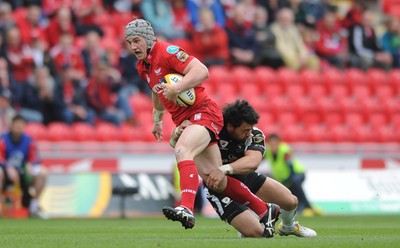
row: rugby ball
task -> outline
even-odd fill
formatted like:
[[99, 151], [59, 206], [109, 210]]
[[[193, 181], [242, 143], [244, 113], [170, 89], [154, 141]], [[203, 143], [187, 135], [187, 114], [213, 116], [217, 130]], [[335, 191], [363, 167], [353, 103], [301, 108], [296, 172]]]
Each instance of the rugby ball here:
[[[180, 106], [185, 107], [191, 106], [195, 103], [196, 99], [195, 91], [194, 88], [190, 88], [192, 89], [189, 89], [180, 93], [177, 98], [177, 102]], [[165, 83], [173, 85], [174, 84], [178, 83], [183, 77], [182, 75], [176, 74], [168, 74], [164, 76], [163, 81]]]

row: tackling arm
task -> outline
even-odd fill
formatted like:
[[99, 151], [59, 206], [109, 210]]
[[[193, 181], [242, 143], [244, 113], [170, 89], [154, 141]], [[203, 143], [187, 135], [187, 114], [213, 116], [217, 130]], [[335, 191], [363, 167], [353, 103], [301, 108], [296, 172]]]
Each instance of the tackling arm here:
[[[256, 171], [260, 164], [263, 158], [263, 156], [261, 152], [256, 150], [246, 150], [245, 155], [234, 162], [229, 164], [224, 165], [220, 167], [221, 171], [225, 174], [248, 174], [253, 172]], [[231, 166], [232, 170], [228, 167]]]

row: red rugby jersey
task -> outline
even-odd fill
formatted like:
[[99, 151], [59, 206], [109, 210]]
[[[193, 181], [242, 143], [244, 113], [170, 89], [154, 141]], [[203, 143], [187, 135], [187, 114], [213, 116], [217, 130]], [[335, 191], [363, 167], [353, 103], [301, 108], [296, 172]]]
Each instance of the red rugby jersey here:
[[196, 108], [207, 96], [201, 83], [195, 87], [196, 99], [194, 105], [187, 107], [181, 107], [169, 101], [164, 97], [162, 88], [161, 87], [161, 81], [165, 75], [175, 73], [183, 75], [184, 70], [188, 64], [194, 57], [187, 54], [184, 50], [177, 46], [165, 42], [157, 41], [154, 45], [147, 57], [146, 60], [150, 65], [146, 69], [146, 64], [143, 60], [138, 62], [137, 67], [140, 77], [147, 82], [152, 91], [158, 95], [167, 111], [171, 113], [172, 119], [177, 126], [183, 121], [190, 118], [191, 115], [193, 115]]

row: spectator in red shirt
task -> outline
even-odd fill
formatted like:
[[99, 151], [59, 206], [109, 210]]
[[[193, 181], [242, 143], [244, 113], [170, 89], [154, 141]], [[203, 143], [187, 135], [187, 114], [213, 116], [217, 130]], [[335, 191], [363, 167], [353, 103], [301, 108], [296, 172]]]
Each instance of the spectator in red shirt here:
[[340, 26], [336, 17], [336, 13], [331, 11], [332, 12], [326, 12], [321, 22], [318, 26], [319, 38], [316, 47], [317, 54], [323, 59], [327, 60], [330, 64], [340, 69], [344, 69], [345, 65], [347, 48], [347, 41], [343, 34]]
[[51, 50], [51, 54], [55, 62], [56, 71], [61, 73], [61, 70], [67, 66], [71, 67], [74, 70], [73, 77], [79, 80], [85, 78], [85, 70], [83, 60], [80, 53], [73, 45], [73, 36], [68, 33], [65, 33], [61, 35], [59, 44]]
[[47, 40], [45, 29], [42, 24], [41, 21], [41, 10], [40, 6], [33, 4], [27, 8], [26, 15], [24, 18], [20, 18], [17, 22], [17, 24], [21, 33], [21, 38], [24, 44], [30, 44], [31, 42], [32, 36], [34, 35], [38, 36], [45, 41]]
[[99, 61], [94, 65], [92, 77], [89, 80], [86, 90], [89, 106], [95, 110], [99, 118], [105, 121], [110, 122], [118, 126], [122, 124], [127, 118], [127, 117], [123, 110], [118, 103], [118, 92], [120, 89], [120, 82], [121, 78], [119, 72], [113, 68], [109, 66], [107, 62], [103, 60], [104, 61]]
[[61, 77], [61, 82], [63, 94], [63, 99], [66, 106], [63, 114], [65, 122], [69, 124], [82, 121], [92, 125], [94, 125], [96, 116], [95, 112], [91, 109], [88, 108], [87, 100], [86, 96], [85, 87], [86, 81], [77, 79], [73, 76], [74, 71], [71, 67], [67, 66], [62, 70]]
[[74, 37], [76, 36], [75, 28], [72, 22], [71, 10], [65, 7], [63, 7], [59, 9], [58, 10], [55, 17], [50, 20], [49, 25], [46, 31], [47, 31], [47, 40], [51, 49], [54, 46], [59, 43], [60, 36], [64, 33], [68, 33]]
[[99, 33], [102, 37], [104, 34], [103, 30], [98, 24], [96, 18], [97, 16], [106, 14], [103, 8], [101, 0], [86, 0], [84, 1], [78, 1], [74, 4], [73, 9], [74, 14], [76, 17], [76, 30], [78, 35], [86, 35], [90, 31], [95, 31]]
[[40, 67], [45, 66], [49, 68], [50, 72], [53, 77], [57, 77], [57, 73], [56, 72], [53, 58], [52, 58], [48, 49], [48, 45], [45, 40], [41, 39], [40, 35], [36, 32], [32, 32], [31, 41], [30, 45], [32, 49], [32, 54], [34, 62], [34, 67], [36, 68]]
[[32, 52], [31, 48], [27, 45], [23, 44], [21, 39], [20, 32], [17, 28], [12, 28], [7, 31], [7, 36], [5, 48], [7, 58], [10, 65], [10, 69], [14, 78], [17, 82], [22, 83], [26, 81], [31, 73], [33, 64]]
[[5, 47], [5, 56], [8, 62], [8, 66], [11, 72], [10, 77], [14, 80], [10, 87], [15, 103], [19, 103], [23, 96], [23, 90], [24, 85], [27, 81], [29, 76], [31, 75], [34, 64], [32, 56], [32, 52], [31, 48], [27, 45], [22, 44], [19, 29], [15, 27], [8, 29], [7, 33], [7, 37]]
[[77, 0], [42, 0], [42, 5], [44, 12], [47, 16], [52, 17], [57, 14], [58, 10], [62, 8], [72, 8], [73, 3]]
[[101, 60], [107, 59], [107, 55], [104, 49], [101, 47], [100, 42], [101, 37], [100, 37], [98, 33], [94, 31], [91, 31], [86, 34], [85, 41], [85, 46], [81, 54], [84, 62], [86, 74], [87, 77], [90, 77], [92, 73], [92, 69], [93, 65], [97, 63], [100, 59]]
[[349, 29], [354, 26], [357, 25], [361, 24], [362, 20], [362, 17], [363, 13], [367, 8], [366, 4], [364, 0], [354, 0], [353, 3], [352, 7], [349, 9], [343, 21], [342, 26], [346, 28], [347, 29]]
[[212, 10], [208, 8], [202, 8], [200, 12], [199, 18], [200, 22], [198, 26], [192, 34], [193, 48], [194, 52], [197, 54], [199, 58], [204, 64], [208, 66], [225, 64], [229, 57], [229, 49], [228, 38], [225, 30], [216, 23]]
[[186, 4], [184, 0], [172, 0], [171, 2], [173, 15], [174, 19], [174, 23], [173, 24], [175, 29], [179, 30], [183, 33], [187, 33], [192, 27], [191, 22], [191, 17], [189, 12], [187, 8], [186, 9]]

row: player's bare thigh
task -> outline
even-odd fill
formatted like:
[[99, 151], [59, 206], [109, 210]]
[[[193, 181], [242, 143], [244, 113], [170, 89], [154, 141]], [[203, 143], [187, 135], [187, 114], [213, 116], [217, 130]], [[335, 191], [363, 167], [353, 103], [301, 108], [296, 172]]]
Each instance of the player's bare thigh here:
[[246, 210], [238, 215], [234, 218], [232, 220], [230, 224], [237, 230], [245, 237], [262, 237], [263, 231], [263, 229], [258, 219], [255, 214], [251, 211], [250, 210]]
[[193, 160], [196, 156], [200, 154], [205, 150], [211, 139], [208, 130], [203, 126], [194, 124], [185, 128], [179, 138], [175, 147], [175, 155], [178, 162], [185, 160]]
[[288, 211], [293, 210], [297, 207], [298, 202], [296, 196], [295, 196], [283, 185], [275, 180], [271, 178], [267, 178], [267, 179], [262, 186], [257, 192], [256, 195], [265, 202], [271, 202], [277, 204], [283, 209]]
[[[221, 155], [217, 144], [212, 144], [207, 147], [202, 153], [195, 157], [195, 161], [197, 166], [197, 169], [199, 174], [206, 183], [208, 176], [211, 172], [212, 171], [216, 169], [221, 165], [222, 165]], [[226, 176], [218, 186], [218, 188], [213, 188], [213, 190], [220, 193], [225, 189], [226, 185]]]

